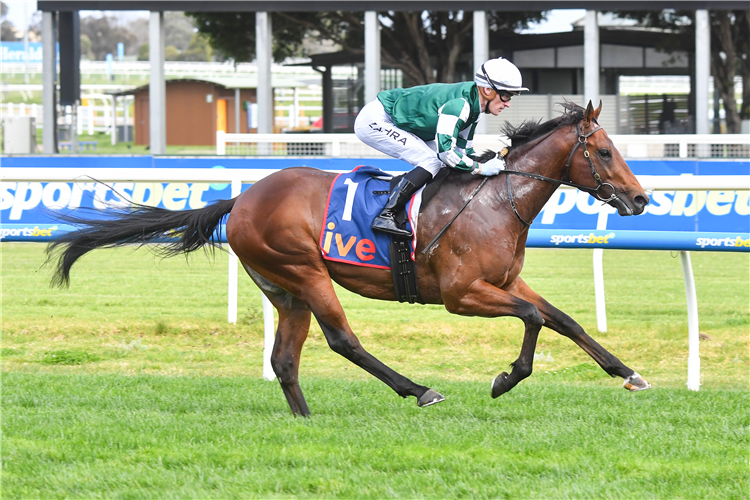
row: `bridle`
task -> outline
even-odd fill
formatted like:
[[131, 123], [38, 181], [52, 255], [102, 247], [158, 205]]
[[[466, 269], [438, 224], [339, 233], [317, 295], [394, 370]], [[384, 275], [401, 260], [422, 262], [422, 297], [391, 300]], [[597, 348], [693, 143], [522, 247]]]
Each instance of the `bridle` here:
[[[570, 179], [569, 170], [573, 157], [578, 148], [582, 146], [584, 157], [588, 160], [592, 175], [597, 184], [596, 188], [591, 188], [560, 179], [555, 179], [536, 174], [512, 170], [504, 170], [499, 173], [519, 175], [545, 181], [573, 187], [588, 193], [604, 203], [608, 203], [621, 200], [616, 194], [614, 186], [610, 183], [602, 181], [601, 177], [596, 170], [587, 147], [587, 138], [603, 128], [598, 126], [586, 134], [582, 134], [579, 123], [576, 123], [577, 142], [569, 154], [565, 167], [564, 178]], [[510, 203], [513, 210], [518, 219], [526, 226], [530, 226], [531, 222], [526, 222], [519, 213], [516, 206], [513, 195], [510, 182], [510, 176], [506, 176], [506, 179]], [[606, 198], [602, 197], [599, 193], [603, 186], [607, 186], [612, 190], [612, 194]], [[632, 209], [623, 203], [629, 215], [632, 215]]]

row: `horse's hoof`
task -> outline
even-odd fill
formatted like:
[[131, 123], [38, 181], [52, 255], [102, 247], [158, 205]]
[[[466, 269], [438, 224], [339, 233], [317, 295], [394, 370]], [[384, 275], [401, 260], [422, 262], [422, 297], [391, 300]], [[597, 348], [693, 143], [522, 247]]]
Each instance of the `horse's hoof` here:
[[503, 372], [496, 377], [493, 381], [491, 385], [491, 395], [493, 399], [498, 397], [503, 394], [509, 391], [510, 389], [506, 387], [506, 383], [508, 376], [508, 372]]
[[641, 376], [635, 371], [633, 374], [628, 377], [624, 379], [623, 386], [626, 389], [632, 392], [645, 390], [651, 388], [651, 384], [649, 383]]
[[445, 397], [439, 393], [429, 388], [418, 400], [418, 407], [424, 407], [428, 406], [444, 401]]

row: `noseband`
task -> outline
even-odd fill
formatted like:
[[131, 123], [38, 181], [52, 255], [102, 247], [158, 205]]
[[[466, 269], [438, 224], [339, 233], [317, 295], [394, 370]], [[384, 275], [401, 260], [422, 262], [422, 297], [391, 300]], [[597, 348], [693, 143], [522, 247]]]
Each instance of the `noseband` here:
[[[564, 177], [570, 180], [569, 170], [573, 157], [578, 148], [582, 146], [584, 157], [588, 160], [593, 178], [597, 183], [597, 188], [592, 188], [576, 184], [569, 181], [551, 178], [531, 173], [512, 170], [504, 170], [499, 173], [504, 173], [524, 176], [540, 180], [574, 187], [590, 194], [600, 201], [607, 203], [619, 200], [613, 185], [607, 182], [603, 182], [594, 165], [587, 147], [587, 138], [603, 128], [598, 126], [587, 134], [583, 134], [578, 123], [576, 123], [577, 141], [571, 152], [565, 165], [565, 170]], [[518, 219], [526, 226], [530, 226], [532, 224], [524, 220], [519, 213], [516, 206], [512, 192], [510, 181], [510, 176], [506, 176], [506, 179], [510, 203], [513, 210]], [[605, 186], [607, 186], [612, 190], [612, 194], [607, 198], [603, 198], [599, 193], [600, 189]], [[630, 216], [632, 211], [627, 205], [623, 203]]]

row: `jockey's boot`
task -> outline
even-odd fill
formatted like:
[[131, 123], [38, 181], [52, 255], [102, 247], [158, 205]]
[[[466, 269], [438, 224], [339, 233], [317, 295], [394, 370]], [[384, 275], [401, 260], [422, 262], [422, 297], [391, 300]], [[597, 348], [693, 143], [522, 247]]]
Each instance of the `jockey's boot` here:
[[393, 189], [382, 211], [372, 222], [371, 227], [373, 230], [383, 232], [397, 236], [408, 238], [412, 237], [412, 232], [399, 228], [395, 221], [395, 216], [405, 205], [414, 193], [425, 184], [432, 176], [429, 172], [419, 166], [406, 174]]

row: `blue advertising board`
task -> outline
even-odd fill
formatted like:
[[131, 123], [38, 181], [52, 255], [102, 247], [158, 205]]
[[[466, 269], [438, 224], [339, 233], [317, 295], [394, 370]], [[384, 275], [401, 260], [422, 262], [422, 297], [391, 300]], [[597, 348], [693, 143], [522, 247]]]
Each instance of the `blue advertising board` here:
[[[24, 42], [8, 42], [4, 41], [0, 46], [0, 61], [7, 63], [12, 62], [17, 62], [40, 63], [43, 61], [43, 50], [41, 42], [28, 42], [28, 62], [26, 59]], [[59, 43], [57, 43], [57, 58], [59, 61]]]
[[[699, 232], [704, 233], [725, 233], [721, 238], [750, 234], [750, 194], [747, 190], [725, 191], [657, 191], [651, 194], [651, 201], [644, 214], [636, 217], [618, 217], [612, 208], [579, 191], [557, 189], [531, 227], [535, 230], [573, 231], [577, 234], [596, 229], [600, 211], [608, 211], [606, 230]], [[69, 182], [0, 182], [0, 223], [6, 228], [42, 231], [43, 225], [55, 225], [55, 211], [91, 207], [106, 210], [119, 206], [126, 207], [130, 201], [175, 210], [202, 208], [212, 201], [231, 198], [231, 188], [227, 183], [145, 182], [119, 182], [106, 185], [87, 178]], [[70, 169], [72, 178], [76, 168], [205, 168], [280, 169], [299, 166], [348, 171], [363, 163], [388, 171], [405, 171], [409, 165], [394, 159], [288, 158], [258, 159], [254, 158], [214, 157], [187, 158], [183, 157], [118, 156], [114, 157], [98, 156], [54, 157], [29, 156], [3, 158], [3, 167], [48, 168]], [[628, 162], [635, 175], [750, 175], [750, 161], [712, 160], [642, 160]], [[556, 246], [570, 246], [571, 242], [560, 241]], [[3, 239], [15, 236], [2, 233]], [[251, 185], [243, 184], [243, 191]]]

